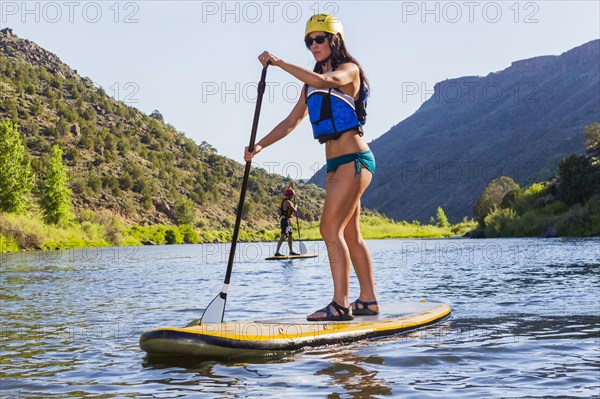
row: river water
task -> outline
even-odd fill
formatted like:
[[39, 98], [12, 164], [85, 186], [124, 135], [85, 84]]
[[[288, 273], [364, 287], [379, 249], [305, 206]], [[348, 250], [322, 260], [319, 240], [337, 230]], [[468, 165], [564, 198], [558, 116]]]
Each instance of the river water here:
[[[204, 308], [220, 290], [226, 267], [229, 245], [219, 244], [116, 248], [0, 254], [1, 341], [1, 398], [321, 398], [591, 398], [600, 396], [600, 239], [520, 239], [456, 240], [370, 240], [380, 304], [423, 299], [446, 302], [454, 309], [451, 317], [437, 324], [405, 335], [316, 348], [272, 358], [237, 362], [197, 361], [184, 365], [151, 364], [137, 345], [141, 331], [162, 326], [182, 326], [201, 315]], [[272, 243], [238, 245], [226, 312], [226, 320], [270, 318], [291, 314], [308, 314], [330, 302], [331, 284], [323, 243], [307, 242], [307, 248], [320, 254], [316, 259], [268, 262], [262, 259], [275, 251]], [[356, 279], [351, 279], [351, 300], [358, 294]]]

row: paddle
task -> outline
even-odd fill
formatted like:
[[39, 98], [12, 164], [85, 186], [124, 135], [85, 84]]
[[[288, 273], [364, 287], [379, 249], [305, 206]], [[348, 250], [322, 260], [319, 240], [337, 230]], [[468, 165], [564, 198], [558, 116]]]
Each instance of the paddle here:
[[[241, 223], [242, 213], [248, 182], [251, 166], [251, 161], [246, 161], [240, 196], [236, 214], [236, 219], [226, 273], [222, 290], [210, 303], [200, 319], [200, 324], [205, 323], [222, 323], [224, 314], [227, 296], [233, 265], [236, 247]], [[265, 85], [266, 74], [269, 63], [262, 69], [260, 81], [258, 84], [258, 92], [250, 140], [248, 148], [252, 152], [254, 148], [261, 106], [263, 96], [265, 89]]]
[[296, 213], [297, 227], [298, 231], [299, 241], [299, 245], [300, 253], [303, 255], [307, 253], [308, 251], [306, 247], [302, 241], [301, 240], [300, 230], [298, 213], [297, 211]]

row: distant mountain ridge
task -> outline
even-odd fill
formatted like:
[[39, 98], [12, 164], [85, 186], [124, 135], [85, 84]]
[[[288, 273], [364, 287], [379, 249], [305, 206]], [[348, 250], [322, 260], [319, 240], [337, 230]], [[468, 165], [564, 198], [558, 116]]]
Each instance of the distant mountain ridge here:
[[[435, 85], [434, 93], [417, 111], [369, 144], [377, 160], [377, 172], [371, 185], [363, 197], [363, 204], [396, 219], [428, 221], [438, 207], [442, 206], [451, 221], [457, 221], [464, 216], [471, 216], [476, 199], [491, 180], [502, 175], [510, 176], [521, 185], [545, 179], [554, 174], [559, 161], [567, 154], [584, 152], [582, 128], [590, 123], [600, 121], [600, 40], [594, 40], [557, 56], [542, 56], [513, 62], [510, 67], [483, 77], [470, 76], [446, 80]], [[317, 183], [323, 182], [323, 169], [309, 181]]]
[[77, 72], [61, 61], [58, 56], [42, 48], [35, 43], [27, 39], [22, 39], [17, 37], [10, 28], [5, 28], [0, 33], [2, 36], [0, 43], [0, 53], [5, 57], [14, 59], [18, 58], [30, 64], [44, 67], [48, 73], [57, 75], [62, 78], [72, 78], [81, 80]]

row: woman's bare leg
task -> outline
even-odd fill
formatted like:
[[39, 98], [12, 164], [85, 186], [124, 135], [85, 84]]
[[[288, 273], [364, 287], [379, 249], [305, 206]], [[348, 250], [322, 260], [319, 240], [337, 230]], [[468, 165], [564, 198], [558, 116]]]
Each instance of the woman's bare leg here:
[[[374, 285], [372, 260], [370, 252], [366, 243], [362, 237], [360, 230], [360, 201], [355, 210], [344, 231], [344, 237], [349, 250], [351, 260], [359, 282], [360, 292], [358, 299], [364, 302], [369, 302], [376, 301], [376, 295]], [[370, 305], [368, 308], [375, 311], [379, 310], [378, 305]], [[353, 309], [356, 307], [353, 304]]]
[[[361, 195], [370, 183], [372, 176], [370, 172], [366, 171], [355, 176], [355, 167], [353, 162], [340, 166], [335, 173], [328, 173], [326, 181], [326, 197], [320, 227], [320, 231], [327, 248], [334, 287], [333, 300], [343, 307], [349, 307], [348, 291], [349, 287], [349, 280], [350, 252], [344, 236], [344, 231], [359, 203]], [[309, 317], [325, 317], [324, 312], [316, 312]], [[333, 314], [338, 314], [336, 310], [332, 308]]]

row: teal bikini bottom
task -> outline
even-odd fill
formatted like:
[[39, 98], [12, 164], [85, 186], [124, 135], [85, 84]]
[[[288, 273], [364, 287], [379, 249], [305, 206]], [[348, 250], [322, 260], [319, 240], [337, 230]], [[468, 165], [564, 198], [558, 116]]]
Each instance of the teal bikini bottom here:
[[375, 173], [376, 165], [374, 156], [371, 150], [367, 150], [365, 151], [347, 154], [332, 158], [327, 160], [327, 173], [336, 171], [338, 167], [347, 163], [354, 162], [355, 166], [355, 175], [361, 174], [361, 165], [362, 165], [373, 174]]

